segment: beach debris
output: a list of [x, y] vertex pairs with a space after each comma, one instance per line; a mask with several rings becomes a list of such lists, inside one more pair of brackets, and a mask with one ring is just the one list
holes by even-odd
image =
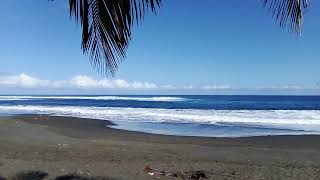
[[151, 167], [147, 165], [144, 169], [144, 172], [152, 176], [156, 175], [157, 176], [166, 176], [166, 175], [165, 171], [160, 171], [150, 168]]
[[89, 172], [81, 171], [83, 170], [79, 170], [76, 172], [80, 175], [85, 175], [89, 177], [91, 177], [91, 174]]
[[162, 176], [165, 176], [179, 178], [187, 180], [197, 180], [206, 179], [208, 178], [205, 172], [206, 171], [201, 170], [195, 171], [186, 171], [174, 172], [170, 172], [166, 173], [165, 171], [160, 171], [152, 168], [148, 165], [144, 168], [144, 172], [152, 176], [156, 176], [154, 177], [159, 178]]
[[59, 147], [63, 147], [68, 146], [68, 144], [58, 144]]
[[236, 175], [238, 175], [240, 174], [233, 171], [229, 172], [217, 172], [206, 170], [192, 170], [184, 171], [172, 172], [160, 171], [156, 169], [151, 168], [148, 164], [144, 169], [144, 172], [151, 176], [153, 176], [156, 178], [161, 178], [161, 176], [164, 176], [178, 178], [185, 180], [201, 180], [210, 178], [208, 176], [210, 175], [221, 176], [236, 179]]
[[207, 179], [208, 178], [205, 172], [206, 171], [200, 170], [196, 170], [198, 171], [183, 171], [174, 173], [170, 176], [180, 178], [182, 179], [195, 180]]

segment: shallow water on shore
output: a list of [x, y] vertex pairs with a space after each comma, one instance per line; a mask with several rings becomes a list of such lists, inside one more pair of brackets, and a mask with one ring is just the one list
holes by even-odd
[[259, 127], [248, 127], [240, 125], [218, 125], [206, 124], [184, 123], [161, 123], [139, 122], [117, 122], [115, 126], [111, 126], [111, 128], [128, 130], [133, 131], [143, 132], [155, 134], [173, 135], [184, 136], [212, 137], [245, 137], [256, 136], [279, 135], [296, 135], [319, 134], [315, 132], [311, 132], [300, 130], [280, 129]]

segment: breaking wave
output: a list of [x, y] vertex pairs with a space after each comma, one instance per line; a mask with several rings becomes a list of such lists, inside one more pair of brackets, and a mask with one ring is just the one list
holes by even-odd
[[233, 126], [254, 127], [271, 128], [278, 129], [299, 130], [311, 132], [320, 132], [320, 110], [212, 110], [190, 109], [172, 109], [150, 108], [133, 108], [111, 107], [90, 107], [68, 106], [48, 106], [26, 105], [10, 105], [8, 106], [0, 106], [0, 113], [11, 114], [44, 114], [60, 116], [68, 116], [86, 118], [91, 118], [105, 120], [109, 120], [115, 122], [146, 122], [169, 123], [185, 123], [208, 124], [212, 124], [222, 126]]

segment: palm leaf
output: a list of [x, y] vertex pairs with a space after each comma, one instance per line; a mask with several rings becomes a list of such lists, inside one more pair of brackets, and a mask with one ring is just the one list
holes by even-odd
[[263, 6], [268, 7], [269, 7], [269, 11], [276, 20], [280, 25], [282, 27], [288, 27], [290, 32], [297, 33], [295, 34], [300, 34], [302, 27], [303, 14], [307, 12], [310, 5], [310, 0], [262, 0]]
[[74, 17], [76, 21], [80, 23], [82, 27], [82, 49], [84, 54], [88, 55], [91, 62], [96, 69], [104, 74], [110, 75], [114, 75], [118, 67], [118, 63], [126, 57], [126, 53], [131, 37], [131, 30], [134, 22], [140, 23], [147, 11], [150, 10], [154, 13], [156, 13], [156, 9], [161, 6], [161, 0], [69, 0], [70, 10], [70, 16]]

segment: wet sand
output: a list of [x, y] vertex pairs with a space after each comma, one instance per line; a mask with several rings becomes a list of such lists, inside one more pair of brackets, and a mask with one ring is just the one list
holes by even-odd
[[[116, 179], [155, 179], [142, 171], [147, 164], [153, 168], [170, 172], [176, 172], [190, 170], [205, 170], [211, 173], [208, 179], [252, 179], [256, 180], [279, 179], [295, 180], [308, 179], [318, 180], [320, 176], [320, 136], [311, 135], [297, 136], [275, 136], [240, 138], [218, 138], [184, 137], [159, 135], [111, 129], [106, 127], [111, 122], [98, 120], [61, 117], [52, 117], [36, 115], [22, 115], [24, 116], [0, 117], [0, 175], [9, 176], [17, 172], [28, 170], [40, 170], [49, 173], [51, 178], [61, 174], [76, 173], [86, 176], [90, 175], [110, 177]], [[161, 177], [161, 179], [173, 179], [169, 177]]]

